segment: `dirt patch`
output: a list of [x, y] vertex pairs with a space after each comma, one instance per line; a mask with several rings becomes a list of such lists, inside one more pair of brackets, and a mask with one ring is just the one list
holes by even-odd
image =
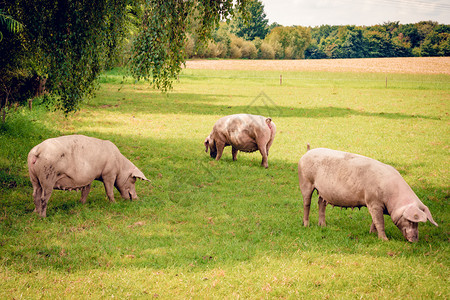
[[257, 70], [302, 71], [352, 72], [391, 73], [430, 74], [446, 74], [450, 75], [450, 57], [415, 57], [411, 58], [379, 58], [357, 59], [331, 59], [309, 60], [190, 60], [186, 62], [186, 69], [202, 69], [225, 70]]

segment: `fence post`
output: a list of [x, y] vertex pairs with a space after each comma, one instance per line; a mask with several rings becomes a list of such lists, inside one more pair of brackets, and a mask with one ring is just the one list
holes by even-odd
[[282, 74], [280, 74], [280, 87], [282, 84]]

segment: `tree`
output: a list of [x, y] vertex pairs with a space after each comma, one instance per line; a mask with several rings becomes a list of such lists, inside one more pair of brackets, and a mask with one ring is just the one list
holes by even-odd
[[199, 42], [211, 37], [211, 33], [218, 25], [220, 20], [228, 18], [235, 12], [233, 3], [235, 2], [239, 12], [243, 13], [247, 0], [240, 0], [236, 1], [230, 0], [188, 0], [184, 1], [178, 0], [170, 0], [166, 1], [156, 0], [146, 1], [144, 15], [142, 25], [135, 41], [131, 63], [131, 70], [133, 75], [137, 78], [152, 79], [153, 84], [158, 88], [165, 91], [171, 88], [173, 80], [180, 71], [182, 65], [185, 61], [186, 55], [184, 48], [187, 32], [192, 19], [199, 25], [196, 31]]
[[291, 59], [296, 58], [304, 58], [305, 51], [311, 43], [311, 35], [309, 29], [300, 26], [280, 27], [275, 27], [267, 36], [265, 40], [271, 44], [274, 48], [276, 53], [276, 57], [279, 58]]
[[[123, 26], [127, 11], [126, 8], [132, 1], [108, 0], [94, 0], [87, 2], [72, 0], [60, 0], [56, 1], [42, 0], [17, 0], [8, 2], [5, 8], [14, 18], [24, 24], [25, 28], [21, 34], [4, 41], [0, 45], [0, 51], [10, 51], [18, 45], [19, 52], [13, 52], [9, 60], [0, 66], [0, 73], [7, 68], [14, 70], [26, 69], [30, 75], [46, 79], [46, 88], [56, 100], [57, 107], [63, 110], [66, 114], [77, 109], [82, 100], [92, 94], [96, 86], [95, 81], [102, 69], [110, 51], [124, 35], [124, 30]], [[21, 57], [26, 59], [18, 62], [16, 57]]]
[[[24, 75], [22, 70], [15, 70], [14, 66], [21, 65], [24, 59], [24, 57], [20, 54], [21, 46], [17, 43], [9, 43], [10, 40], [17, 38], [24, 28], [23, 24], [19, 22], [6, 13], [0, 8], [0, 53], [8, 53], [8, 55], [0, 55], [0, 64], [3, 68], [0, 67], [0, 109], [2, 116], [2, 121], [5, 122], [7, 106], [12, 102], [20, 102], [20, 98], [13, 96], [20, 91], [22, 86], [29, 76]], [[10, 49], [3, 51], [4, 46], [10, 45]]]
[[[205, 40], [221, 18], [229, 17], [233, 12], [234, 6], [232, 0], [92, 0], [88, 1], [66, 0], [11, 0], [5, 6], [5, 12], [24, 25], [25, 29], [20, 36], [14, 36], [0, 43], [0, 53], [14, 53], [14, 57], [5, 59], [0, 66], [0, 74], [5, 74], [8, 68], [19, 69], [26, 67], [32, 74], [47, 78], [46, 88], [54, 97], [58, 105], [66, 114], [79, 108], [79, 104], [87, 97], [93, 94], [96, 86], [96, 79], [115, 49], [124, 38], [126, 31], [126, 24], [131, 12], [143, 18], [134, 44], [131, 65], [132, 74], [137, 78], [151, 78], [156, 87], [166, 90], [171, 87], [171, 81], [180, 70], [186, 56], [182, 51], [186, 38], [186, 34], [191, 18], [197, 18], [200, 24], [199, 37]], [[236, 5], [242, 9], [246, 0], [239, 0]]]
[[250, 0], [247, 5], [248, 8], [244, 15], [242, 14], [237, 14], [233, 19], [231, 23], [231, 32], [247, 40], [253, 40], [256, 38], [264, 39], [269, 31], [268, 20], [264, 11], [264, 5], [258, 0]]
[[358, 28], [349, 28], [345, 36], [344, 42], [342, 44], [342, 49], [343, 57], [348, 58], [363, 58], [367, 56], [366, 43], [364, 38], [362, 29]]

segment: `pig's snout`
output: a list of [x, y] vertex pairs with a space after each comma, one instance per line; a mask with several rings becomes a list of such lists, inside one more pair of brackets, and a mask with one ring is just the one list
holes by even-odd
[[138, 197], [135, 190], [133, 189], [134, 190], [129, 190], [128, 193], [129, 198], [127, 199], [131, 200], [134, 200], [138, 198]]
[[419, 238], [418, 225], [418, 223], [410, 222], [410, 225], [402, 230], [402, 232], [405, 238], [410, 242], [417, 242]]

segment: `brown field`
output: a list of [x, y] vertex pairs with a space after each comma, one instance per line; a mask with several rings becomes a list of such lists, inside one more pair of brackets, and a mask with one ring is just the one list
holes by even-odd
[[356, 59], [331, 59], [309, 60], [228, 60], [190, 60], [186, 62], [186, 68], [191, 69], [240, 70], [270, 70], [293, 71], [317, 71], [340, 72], [361, 72], [384, 73], [399, 73], [422, 74], [450, 74], [450, 57], [413, 57], [411, 58], [378, 58]]

